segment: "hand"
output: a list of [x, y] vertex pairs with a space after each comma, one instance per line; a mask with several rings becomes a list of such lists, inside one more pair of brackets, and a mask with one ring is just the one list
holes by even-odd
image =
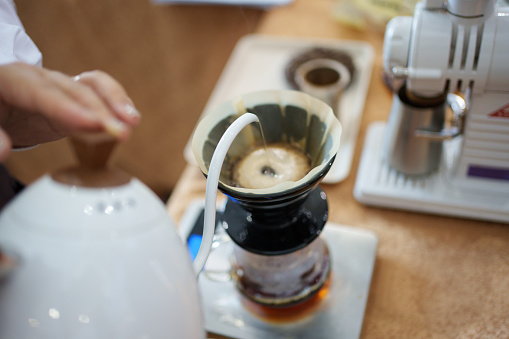
[[11, 147], [25, 147], [56, 140], [66, 136], [84, 133], [97, 133], [106, 132], [121, 141], [128, 138], [132, 127], [139, 123], [140, 117], [132, 102], [121, 85], [109, 75], [100, 71], [85, 72], [74, 78], [58, 72], [21, 63], [15, 63], [0, 66], [0, 161], [4, 161], [7, 157]]

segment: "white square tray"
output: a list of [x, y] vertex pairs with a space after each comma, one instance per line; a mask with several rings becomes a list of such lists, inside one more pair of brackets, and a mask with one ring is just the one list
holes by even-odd
[[199, 278], [199, 286], [202, 298], [206, 329], [210, 332], [238, 339], [292, 339], [301, 338], [305, 339], [358, 338], [360, 335], [376, 257], [378, 238], [372, 231], [327, 223], [322, 234], [331, 254], [332, 270], [328, 294], [310, 314], [291, 322], [267, 322], [255, 316], [243, 306], [240, 295], [230, 277], [230, 257], [234, 244], [220, 227], [215, 235], [221, 239], [216, 243]]
[[[214, 107], [239, 95], [258, 90], [279, 89], [290, 89], [285, 77], [285, 69], [287, 64], [294, 56], [302, 51], [315, 47], [333, 48], [342, 50], [352, 56], [356, 70], [352, 83], [343, 94], [338, 109], [345, 118], [341, 121], [343, 128], [340, 149], [333, 166], [322, 182], [327, 183], [336, 183], [342, 181], [348, 176], [351, 166], [364, 106], [373, 66], [374, 50], [372, 46], [362, 41], [310, 38], [280, 37], [251, 34], [244, 37], [237, 43], [203, 111], [202, 116]], [[184, 152], [184, 156], [189, 163], [196, 164], [189, 141]]]

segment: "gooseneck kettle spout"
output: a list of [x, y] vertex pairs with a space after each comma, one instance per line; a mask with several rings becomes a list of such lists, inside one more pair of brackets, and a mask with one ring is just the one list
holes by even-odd
[[229, 148], [235, 138], [240, 132], [245, 127], [251, 123], [259, 121], [258, 117], [251, 113], [245, 113], [238, 118], [230, 125], [221, 138], [213, 154], [207, 177], [205, 204], [204, 221], [204, 228], [202, 242], [193, 264], [196, 275], [199, 275], [205, 263], [210, 251], [212, 245], [215, 227], [216, 206], [217, 192], [221, 168]]

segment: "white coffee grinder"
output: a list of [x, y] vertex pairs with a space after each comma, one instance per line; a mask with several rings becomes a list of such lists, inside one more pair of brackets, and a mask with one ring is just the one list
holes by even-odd
[[384, 43], [384, 69], [393, 81], [394, 99], [388, 123], [376, 122], [369, 127], [359, 168], [354, 194], [358, 201], [372, 205], [509, 223], [509, 7], [498, 6], [494, 0], [431, 0], [418, 3], [413, 17], [395, 17], [387, 26]]

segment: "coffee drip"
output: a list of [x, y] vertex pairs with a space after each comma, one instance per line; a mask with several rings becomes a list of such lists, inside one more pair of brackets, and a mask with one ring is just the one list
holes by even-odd
[[[193, 151], [203, 173], [207, 175], [212, 155], [221, 137], [232, 122], [247, 111], [258, 117], [263, 133], [263, 139], [257, 124], [252, 124], [242, 130], [230, 146], [221, 170], [219, 189], [228, 196], [221, 218], [221, 224], [235, 244], [232, 256], [234, 276], [237, 288], [244, 296], [258, 304], [271, 307], [287, 307], [302, 303], [315, 295], [326, 282], [330, 273], [330, 259], [326, 243], [319, 236], [328, 218], [328, 208], [325, 193], [317, 186], [332, 165], [339, 146], [341, 126], [328, 105], [306, 94], [296, 91], [264, 91], [251, 93], [225, 103], [207, 114], [197, 127], [193, 137]], [[284, 154], [281, 158], [265, 154], [272, 151]], [[261, 178], [264, 184], [255, 182]]]
[[268, 188], [285, 181], [296, 181], [302, 179], [311, 169], [309, 156], [297, 147], [285, 144], [275, 144], [271, 145], [265, 145], [255, 148], [238, 161], [233, 163], [230, 170], [233, 184], [239, 187], [254, 189], [259, 188]]

